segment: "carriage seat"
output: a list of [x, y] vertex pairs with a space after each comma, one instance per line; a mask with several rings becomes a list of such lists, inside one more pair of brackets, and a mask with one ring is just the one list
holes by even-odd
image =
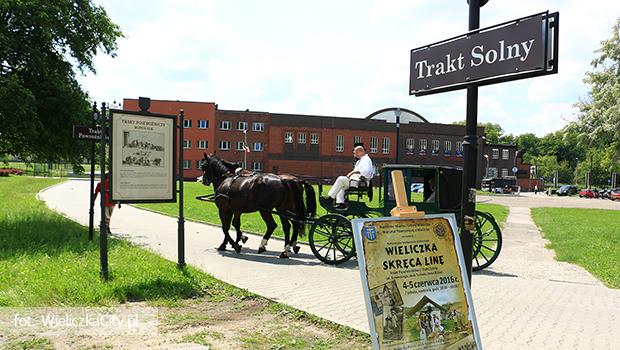
[[369, 180], [362, 176], [359, 181], [357, 180], [350, 180], [349, 184], [349, 188], [345, 192], [345, 197], [348, 201], [350, 195], [357, 195], [358, 202], [365, 194], [371, 202], [373, 198], [372, 179]]

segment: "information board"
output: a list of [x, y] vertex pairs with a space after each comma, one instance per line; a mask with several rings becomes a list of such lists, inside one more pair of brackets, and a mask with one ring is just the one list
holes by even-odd
[[111, 192], [113, 201], [130, 203], [149, 202], [176, 202], [176, 183], [175, 179], [176, 153], [175, 128], [176, 116], [148, 114], [135, 112], [111, 110], [111, 133], [112, 163]]

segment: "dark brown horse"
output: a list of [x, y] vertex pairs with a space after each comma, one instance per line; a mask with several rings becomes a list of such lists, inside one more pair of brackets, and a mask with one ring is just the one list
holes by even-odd
[[[304, 181], [291, 177], [282, 177], [268, 173], [235, 175], [234, 170], [236, 164], [224, 161], [213, 155], [208, 155], [205, 152], [202, 165], [203, 175], [203, 184], [208, 186], [213, 183], [216, 196], [215, 201], [218, 208], [224, 234], [224, 242], [217, 248], [224, 251], [228, 243], [239, 253], [241, 249], [239, 239], [244, 241], [240, 228], [240, 217], [242, 213], [249, 213], [258, 211], [267, 225], [267, 230], [259, 248], [259, 253], [265, 250], [266, 243], [277, 226], [272, 215], [274, 211], [280, 216], [285, 236], [285, 251], [279, 256], [283, 258], [288, 257], [290, 247], [296, 247], [298, 234], [302, 233], [303, 226], [302, 222], [308, 217], [314, 216], [316, 211], [316, 200], [313, 188]], [[233, 241], [228, 232], [231, 224], [231, 221], [237, 231], [237, 240]], [[293, 235], [289, 239], [289, 232], [292, 225]], [[306, 201], [305, 205], [303, 198], [304, 190], [306, 194]]]

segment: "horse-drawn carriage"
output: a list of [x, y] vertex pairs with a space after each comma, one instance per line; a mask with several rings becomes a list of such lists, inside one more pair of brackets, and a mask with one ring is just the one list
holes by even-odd
[[[426, 213], [454, 213], [460, 216], [462, 169], [447, 167], [410, 165], [384, 165], [380, 177], [382, 184], [374, 189], [371, 182], [361, 183], [356, 187], [351, 187], [346, 191], [347, 209], [337, 209], [330, 205], [322, 205], [328, 214], [315, 218], [316, 200], [313, 188], [304, 180], [288, 175], [258, 174], [235, 174], [233, 164], [205, 154], [203, 162], [203, 185], [213, 184], [216, 192], [211, 196], [200, 196], [196, 198], [215, 202], [218, 207], [225, 238], [219, 249], [225, 249], [229, 243], [238, 253], [241, 249], [240, 241], [246, 242], [240, 228], [240, 214], [258, 211], [267, 224], [267, 231], [257, 252], [262, 253], [275, 227], [272, 214], [279, 215], [285, 234], [285, 250], [280, 257], [288, 257], [288, 252], [291, 248], [297, 253], [297, 235], [309, 224], [308, 242], [313, 253], [318, 259], [327, 264], [339, 264], [347, 261], [356, 254], [350, 219], [357, 218], [387, 216], [396, 205], [391, 178], [391, 171], [399, 170], [403, 172], [408, 202]], [[474, 270], [479, 270], [491, 265], [500, 253], [502, 242], [501, 231], [493, 216], [484, 212], [476, 211], [472, 253]], [[231, 223], [237, 231], [237, 239], [233, 240], [228, 233]], [[422, 188], [424, 192], [415, 192], [414, 188]], [[289, 238], [289, 229], [293, 228], [293, 236]], [[319, 181], [319, 194], [324, 189]], [[372, 201], [377, 193], [378, 201]], [[302, 193], [306, 194], [304, 203]]]
[[[396, 206], [391, 177], [391, 172], [400, 169], [403, 173], [409, 205], [415, 206], [420, 211], [431, 214], [442, 213], [454, 213], [460, 215], [461, 204], [462, 170], [457, 168], [433, 166], [393, 164], [382, 166], [381, 186], [374, 188], [371, 184], [363, 183], [360, 187], [347, 189], [348, 205], [347, 210], [338, 210], [331, 206], [322, 205], [329, 213], [313, 220], [309, 234], [309, 244], [316, 258], [328, 264], [337, 264], [345, 262], [355, 255], [355, 248], [350, 220], [359, 217], [390, 216], [390, 210]], [[500, 253], [502, 242], [501, 230], [491, 214], [476, 210], [472, 254], [474, 271], [483, 269], [491, 265]], [[376, 207], [369, 204], [377, 191], [379, 198]], [[419, 188], [421, 192], [413, 191]], [[322, 192], [321, 185], [318, 192]]]

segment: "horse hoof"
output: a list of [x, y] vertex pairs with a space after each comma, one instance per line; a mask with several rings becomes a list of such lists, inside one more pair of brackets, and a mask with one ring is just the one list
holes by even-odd
[[248, 238], [247, 236], [242, 236], [241, 239], [242, 243], [246, 244], [245, 243], [247, 242]]
[[297, 254], [299, 253], [300, 249], [300, 247], [298, 246], [294, 246], [293, 249], [294, 253]]
[[220, 246], [216, 249], [219, 251], [226, 251], [226, 246], [224, 245], [222, 246]]
[[258, 250], [258, 254], [260, 254], [266, 251], [266, 248], [262, 247], [259, 247]]
[[279, 257], [279, 258], [283, 259], [287, 259], [288, 258], [288, 254], [286, 252], [282, 252]]
[[234, 247], [234, 251], [235, 249], [236, 253], [240, 253], [241, 251], [241, 247], [242, 249], [241, 245], [237, 244]]

